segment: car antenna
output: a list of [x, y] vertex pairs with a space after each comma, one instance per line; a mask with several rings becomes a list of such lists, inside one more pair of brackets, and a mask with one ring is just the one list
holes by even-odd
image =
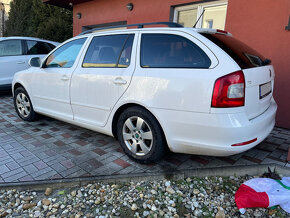
[[195, 28], [200, 19], [203, 15], [205, 11], [205, 9], [203, 9], [203, 11], [197, 20], [193, 27], [194, 28]]

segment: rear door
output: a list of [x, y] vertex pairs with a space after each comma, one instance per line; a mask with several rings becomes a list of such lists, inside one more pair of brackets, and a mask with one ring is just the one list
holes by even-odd
[[246, 85], [245, 92], [245, 108], [248, 119], [252, 119], [258, 116], [268, 109], [271, 103], [272, 96], [274, 84], [274, 70], [272, 65], [270, 65], [270, 61], [266, 59], [259, 53], [242, 42], [238, 40], [231, 36], [222, 34], [214, 34], [205, 33], [201, 34], [213, 42], [226, 52], [240, 67], [244, 73]]
[[29, 67], [26, 61], [26, 57], [22, 54], [24, 53], [23, 48], [23, 44], [22, 40], [18, 39], [14, 39], [12, 40], [8, 40], [0, 41], [0, 85], [11, 85], [14, 74], [17, 72], [25, 69]]
[[74, 120], [90, 125], [103, 126], [105, 125], [111, 111], [118, 100], [125, 91], [129, 85], [135, 68], [135, 55], [131, 55], [136, 49], [136, 39], [135, 34], [131, 33], [117, 34], [108, 35], [104, 34], [93, 37], [87, 50], [75, 71], [72, 78], [71, 89], [71, 103], [74, 115]]

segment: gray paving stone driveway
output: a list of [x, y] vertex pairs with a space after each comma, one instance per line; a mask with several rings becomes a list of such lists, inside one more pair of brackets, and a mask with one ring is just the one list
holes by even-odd
[[290, 144], [290, 130], [275, 128], [269, 137], [262, 143], [255, 148], [241, 154], [228, 157], [215, 157], [191, 155], [179, 154], [168, 154], [165, 159], [155, 164], [145, 165], [138, 164], [128, 158], [122, 151], [118, 143], [114, 138], [71, 125], [60, 121], [45, 117], [36, 122], [28, 123], [19, 119], [14, 109], [11, 95], [0, 94], [0, 183], [45, 180], [64, 178], [125, 174], [126, 175], [148, 172], [168, 172], [191, 169], [228, 166], [251, 165], [256, 165], [270, 163], [275, 163], [283, 166], [290, 167], [290, 165], [287, 161], [287, 155]]

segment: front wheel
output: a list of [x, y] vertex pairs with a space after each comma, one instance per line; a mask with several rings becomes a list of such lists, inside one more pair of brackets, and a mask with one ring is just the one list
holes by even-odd
[[19, 117], [25, 121], [29, 121], [30, 122], [36, 120], [37, 116], [37, 115], [33, 108], [32, 103], [27, 92], [26, 91], [23, 87], [20, 87], [16, 89], [14, 93], [14, 103], [15, 109]]
[[125, 153], [132, 159], [138, 162], [143, 163], [149, 163], [158, 160], [162, 158], [165, 152], [165, 144], [166, 144], [163, 133], [161, 127], [155, 117], [151, 113], [144, 109], [140, 107], [133, 107], [125, 110], [120, 116], [117, 125], [117, 133], [118, 139]]

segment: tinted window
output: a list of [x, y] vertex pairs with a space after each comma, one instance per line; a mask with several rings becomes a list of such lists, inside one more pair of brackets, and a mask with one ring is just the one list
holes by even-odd
[[0, 56], [13, 56], [22, 55], [22, 49], [21, 40], [6, 40], [8, 41], [4, 41], [0, 42]]
[[83, 62], [83, 67], [128, 67], [130, 63], [131, 53], [133, 43], [134, 35], [128, 35], [123, 34], [121, 35], [100, 36], [94, 37], [89, 47]]
[[209, 68], [211, 62], [210, 60], [203, 50], [202, 50], [195, 44], [191, 41], [181, 36], [176, 35], [164, 34], [142, 34], [141, 51], [141, 67], [178, 68]]
[[77, 39], [69, 42], [60, 47], [50, 55], [49, 56], [46, 61], [45, 67], [50, 68], [57, 67], [68, 68], [72, 67], [75, 61], [77, 56], [78, 56], [79, 52], [87, 38], [80, 38], [82, 39]]
[[230, 56], [231, 56], [242, 69], [252, 68], [253, 67], [262, 66], [265, 59], [262, 55], [242, 42], [230, 36], [225, 35], [221, 34], [211, 34], [203, 33], [202, 35], [204, 36], [220, 47], [222, 49]]
[[54, 48], [53, 45], [52, 45], [48, 43], [37, 41], [30, 40], [28, 41], [27, 42], [27, 53], [28, 55], [41, 54], [47, 54]]

